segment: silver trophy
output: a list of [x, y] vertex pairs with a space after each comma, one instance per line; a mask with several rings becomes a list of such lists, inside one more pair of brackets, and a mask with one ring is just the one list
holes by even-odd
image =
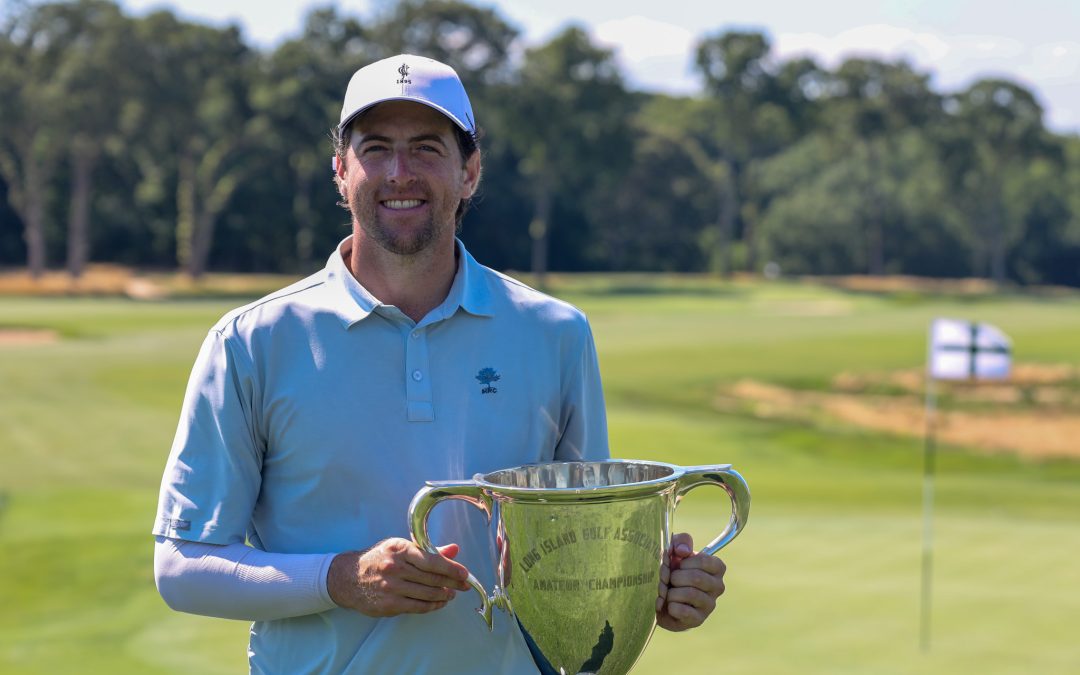
[[731, 513], [726, 528], [701, 551], [712, 555], [732, 541], [745, 527], [751, 497], [745, 480], [728, 465], [682, 467], [658, 462], [611, 460], [527, 465], [474, 476], [473, 480], [428, 482], [414, 497], [408, 511], [413, 540], [427, 552], [437, 552], [427, 533], [427, 518], [433, 506], [446, 499], [464, 500], [484, 512], [492, 525], [496, 553], [496, 585], [490, 595], [472, 574], [467, 581], [481, 595], [480, 613], [490, 630], [493, 606], [514, 615], [542, 673], [616, 675], [628, 673], [643, 652], [656, 625], [656, 607], [661, 566], [670, 551], [671, 521], [677, 504], [690, 490], [703, 485], [721, 486], [731, 498]]

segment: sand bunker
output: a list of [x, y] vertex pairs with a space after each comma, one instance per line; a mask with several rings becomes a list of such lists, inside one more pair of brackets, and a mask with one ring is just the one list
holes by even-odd
[[55, 331], [42, 329], [30, 329], [0, 328], [0, 347], [30, 345], [36, 345], [53, 343], [59, 340], [59, 336]]
[[[944, 399], [938, 413], [937, 437], [941, 443], [974, 448], [992, 452], [1010, 452], [1033, 458], [1080, 457], [1080, 369], [1063, 365], [1023, 365], [1017, 367], [1011, 380], [999, 383], [951, 383], [940, 385]], [[754, 380], [742, 380], [719, 390], [714, 401], [716, 408], [727, 411], [748, 412], [758, 417], [808, 421], [829, 420], [881, 432], [916, 438], [924, 437], [926, 426], [922, 371], [902, 371], [879, 375], [842, 375], [835, 379], [833, 392], [794, 390]], [[885, 388], [889, 393], [869, 393]]]

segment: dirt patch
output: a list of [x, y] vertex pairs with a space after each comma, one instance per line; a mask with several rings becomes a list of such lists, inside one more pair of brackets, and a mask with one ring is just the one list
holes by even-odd
[[0, 295], [56, 296], [67, 295], [122, 295], [127, 285], [133, 277], [132, 271], [122, 266], [109, 264], [93, 264], [88, 266], [83, 274], [77, 278], [70, 277], [66, 272], [54, 270], [48, 271], [36, 279], [23, 270], [0, 272]]
[[298, 280], [299, 276], [279, 274], [212, 273], [195, 280], [180, 272], [164, 272], [142, 271], [120, 265], [90, 264], [80, 277], [72, 278], [65, 271], [51, 270], [34, 279], [24, 270], [0, 270], [0, 296], [61, 297], [125, 297], [137, 300], [159, 300], [173, 298], [238, 296], [256, 298], [286, 286]]
[[988, 279], [978, 278], [939, 278], [896, 275], [850, 275], [846, 276], [807, 276], [802, 278], [805, 282], [816, 283], [851, 292], [888, 295], [918, 294], [923, 295], [948, 295], [966, 297], [983, 297], [1004, 292], [1019, 292], [1051, 297], [1075, 296], [1076, 289], [1071, 287], [1029, 285], [1022, 287], [1007, 285], [998, 285]]
[[803, 301], [768, 302], [763, 304], [763, 308], [766, 313], [778, 316], [793, 317], [823, 317], [848, 315], [852, 313], [852, 303], [842, 300], [807, 300]]
[[[1016, 368], [1016, 378], [1006, 384], [950, 386], [949, 396], [957, 397], [950, 405], [939, 408], [937, 419], [937, 437], [941, 443], [980, 449], [990, 452], [1010, 452], [1033, 458], [1080, 457], [1080, 393], [1076, 386], [1078, 372], [1074, 367], [1029, 365]], [[916, 438], [924, 437], [927, 422], [921, 384], [921, 373], [906, 371], [860, 379], [853, 375], [839, 376], [836, 391], [824, 392], [794, 390], [753, 380], [743, 380], [719, 390], [713, 402], [718, 409], [751, 414], [758, 417], [817, 422], [826, 420], [891, 434]], [[869, 381], [883, 381], [898, 388], [898, 393], [886, 394], [864, 393]], [[973, 403], [978, 406], [974, 409], [963, 409]]]
[[[977, 404], [1029, 405], [1033, 404], [1060, 407], [1070, 407], [1080, 414], [1080, 367], [1067, 364], [1015, 364], [1008, 379], [999, 381], [951, 382], [943, 386], [943, 392], [952, 401], [962, 405]], [[832, 387], [835, 392], [852, 394], [883, 393], [907, 394], [922, 397], [926, 388], [925, 372], [921, 369], [910, 369], [883, 373], [843, 373], [833, 378]]]
[[0, 348], [5, 347], [14, 346], [37, 345], [54, 343], [59, 340], [59, 336], [56, 331], [41, 329], [26, 329], [0, 328]]
[[984, 295], [996, 292], [998, 288], [992, 281], [978, 278], [944, 279], [895, 275], [869, 276], [865, 275], [852, 275], [848, 276], [827, 276], [814, 278], [826, 285], [850, 291], [870, 293], [906, 293], [951, 294], [969, 296]]

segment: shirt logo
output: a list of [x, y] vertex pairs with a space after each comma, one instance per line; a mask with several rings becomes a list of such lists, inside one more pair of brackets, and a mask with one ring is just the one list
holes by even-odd
[[191, 521], [184, 519], [178, 519], [162, 518], [162, 523], [166, 529], [171, 529], [179, 531], [189, 531], [191, 528]]
[[411, 80], [408, 79], [409, 66], [404, 62], [396, 71], [401, 75], [401, 79], [397, 80], [395, 84], [411, 84]]
[[475, 378], [484, 386], [481, 391], [482, 394], [497, 393], [498, 389], [491, 384], [498, 381], [502, 378], [493, 368], [488, 367], [480, 370]]

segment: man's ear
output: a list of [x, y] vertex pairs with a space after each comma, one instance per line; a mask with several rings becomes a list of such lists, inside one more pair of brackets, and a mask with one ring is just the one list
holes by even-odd
[[344, 180], [345, 176], [345, 165], [346, 163], [342, 157], [335, 155], [332, 160], [332, 164], [336, 177], [341, 180]]
[[346, 207], [349, 200], [348, 194], [347, 183], [345, 179], [346, 174], [345, 159], [335, 154], [333, 158], [334, 182], [341, 198], [339, 205]]
[[482, 169], [480, 151], [476, 150], [465, 162], [463, 169], [465, 176], [462, 198], [466, 199], [471, 198], [476, 191], [480, 181]]

